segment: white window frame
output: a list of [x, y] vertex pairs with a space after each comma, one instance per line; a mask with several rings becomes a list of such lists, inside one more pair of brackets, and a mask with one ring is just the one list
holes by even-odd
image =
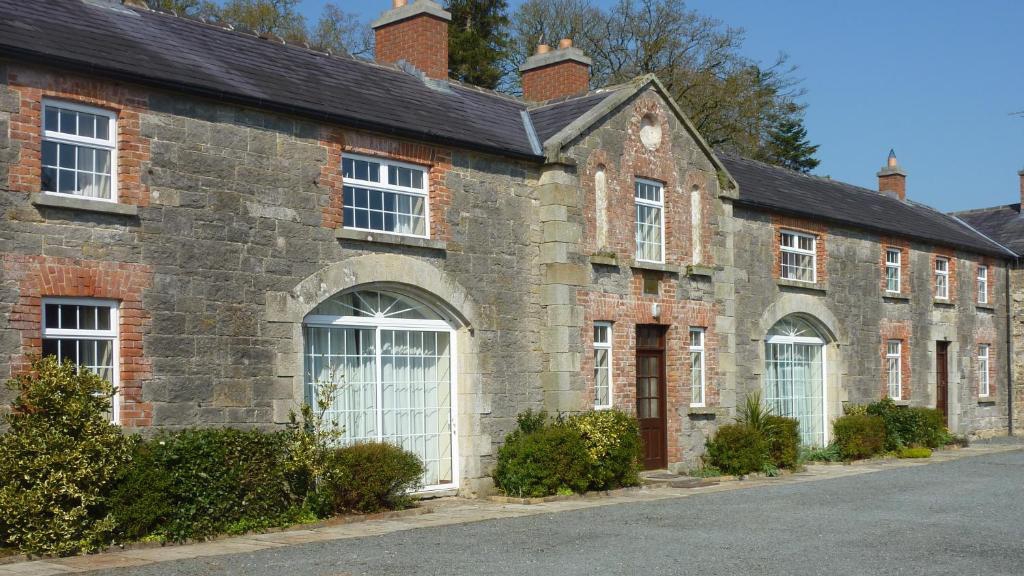
[[[705, 407], [707, 402], [706, 395], [706, 329], [702, 327], [689, 327], [689, 345], [691, 372], [691, 407]], [[699, 355], [699, 367], [700, 373], [699, 382], [694, 383], [694, 376], [692, 372], [693, 360], [695, 355]], [[698, 395], [693, 393], [693, 390], [699, 390], [699, 401], [693, 401]]]
[[[346, 153], [342, 152], [342, 167], [345, 159], [375, 163], [379, 164], [378, 182], [369, 181], [353, 178], [343, 178], [343, 187], [351, 186], [367, 189], [421, 197], [424, 201], [423, 219], [424, 223], [424, 235], [375, 229], [368, 227], [364, 228], [344, 223], [344, 206], [342, 219], [344, 229], [407, 237], [430, 238], [431, 214], [429, 183], [430, 169], [426, 166], [392, 160], [382, 157]], [[422, 188], [418, 188], [393, 185], [387, 183], [389, 167], [394, 167], [415, 170], [422, 173]]]
[[[604, 342], [600, 342], [595, 338], [593, 344], [594, 354], [594, 384], [595, 388], [594, 395], [594, 409], [597, 410], [609, 409], [613, 407], [613, 343], [614, 339], [613, 332], [613, 323], [606, 321], [600, 321], [592, 323], [596, 333], [598, 328], [605, 328], [608, 340]], [[606, 350], [607, 365], [605, 369], [607, 373], [607, 381], [608, 385], [607, 402], [603, 404], [597, 403], [597, 373], [599, 369], [596, 362], [598, 350]]]
[[[110, 190], [110, 198], [103, 198], [53, 191], [45, 191], [44, 194], [68, 197], [72, 197], [90, 201], [117, 203], [118, 199], [118, 172], [117, 127], [117, 114], [110, 110], [59, 100], [44, 98], [42, 102], [42, 109], [40, 117], [40, 129], [42, 136], [41, 140], [77, 146], [85, 146], [97, 149], [109, 150], [111, 159]], [[108, 140], [67, 134], [55, 131], [47, 130], [45, 125], [46, 113], [48, 107], [60, 108], [72, 111], [104, 117], [108, 118]], [[42, 151], [40, 147], [40, 161]], [[42, 179], [42, 171], [39, 178]]]
[[[886, 293], [896, 294], [900, 293], [902, 288], [901, 278], [902, 264], [902, 251], [898, 248], [888, 247], [886, 250], [885, 278], [886, 282]], [[890, 271], [895, 271], [895, 289], [892, 289], [889, 282], [890, 278]], [[890, 260], [890, 255], [895, 255], [895, 261]]]
[[889, 397], [895, 400], [902, 399], [902, 341], [897, 339], [891, 339], [886, 341], [886, 360], [887, 392]]
[[[665, 188], [663, 183], [652, 180], [640, 178], [636, 178], [634, 184], [634, 202], [635, 206], [634, 215], [635, 225], [634, 234], [639, 240], [638, 229], [641, 223], [637, 216], [638, 208], [640, 205], [659, 209], [660, 218], [659, 229], [660, 233], [659, 244], [659, 258], [656, 260], [649, 260], [640, 257], [639, 253], [640, 251], [639, 242], [637, 242], [635, 257], [637, 261], [661, 264], [665, 263], [665, 255], [666, 251], [665, 246], [666, 233], [665, 228]], [[639, 198], [637, 196], [637, 186], [641, 184], [656, 187], [659, 191], [660, 201], [655, 201]]]
[[978, 292], [977, 299], [978, 303], [983, 304], [988, 304], [988, 265], [978, 265], [977, 270], [977, 288]]
[[[41, 339], [107, 340], [112, 342], [112, 382], [115, 392], [111, 399], [112, 405], [113, 423], [120, 424], [120, 396], [119, 383], [120, 375], [119, 338], [118, 334], [119, 326], [119, 306], [117, 300], [84, 298], [46, 297], [41, 300]], [[110, 330], [88, 330], [53, 328], [47, 328], [46, 308], [47, 304], [89, 306], [110, 308]]]
[[[935, 298], [939, 300], [949, 300], [950, 280], [949, 268], [950, 262], [949, 258], [943, 257], [937, 257], [934, 264], [935, 284]], [[943, 266], [940, 270], [940, 262]]]
[[979, 397], [988, 397], [990, 394], [990, 344], [978, 344], [978, 374], [979, 382], [978, 391]]
[[[779, 274], [781, 279], [789, 281], [806, 283], [811, 284], [817, 283], [817, 237], [814, 235], [787, 229], [780, 230], [778, 239], [780, 251]], [[783, 253], [789, 253], [801, 256], [811, 256], [811, 280], [803, 280], [786, 276], [783, 258]], [[799, 247], [799, 238], [805, 238], [811, 240], [811, 250], [806, 250]], [[783, 240], [783, 236], [794, 236], [795, 242], [793, 247], [786, 246]]]

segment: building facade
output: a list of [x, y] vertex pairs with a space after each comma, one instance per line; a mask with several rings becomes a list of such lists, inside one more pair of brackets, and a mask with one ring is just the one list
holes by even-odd
[[363, 62], [110, 0], [63, 0], [29, 5], [0, 1], [0, 377], [24, 371], [33, 355], [52, 354], [98, 372], [119, 387], [112, 418], [130, 430], [222, 425], [273, 428], [327, 381], [339, 384], [332, 412], [345, 427], [347, 441], [381, 439], [399, 443], [424, 458], [428, 490], [487, 493], [496, 450], [522, 410], [576, 411], [614, 407], [638, 414], [649, 468], [696, 467], [705, 441], [751, 391], [760, 390], [772, 407], [800, 418], [806, 443], [828, 443], [829, 423], [847, 402], [868, 402], [888, 395], [905, 404], [945, 408], [951, 430], [964, 434], [1007, 433], [1007, 264], [1012, 254], [959, 221], [898, 197], [804, 176], [713, 152], [653, 76], [590, 92], [586, 56], [568, 42], [540, 50], [523, 65], [525, 99], [511, 98], [446, 79], [446, 11], [426, 0], [393, 8], [375, 22], [378, 63]]

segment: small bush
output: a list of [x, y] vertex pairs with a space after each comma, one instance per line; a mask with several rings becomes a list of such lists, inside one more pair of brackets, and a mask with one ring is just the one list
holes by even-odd
[[584, 492], [589, 485], [590, 459], [585, 442], [579, 431], [563, 423], [546, 423], [538, 425], [536, 417], [524, 418], [520, 416], [520, 429], [508, 435], [503, 446], [499, 449], [494, 478], [496, 486], [508, 495], [523, 497], [539, 497], [557, 494], [561, 491]]
[[771, 415], [766, 417], [767, 428], [771, 431], [767, 438], [769, 449], [769, 457], [772, 464], [778, 468], [794, 469], [798, 464], [801, 439], [799, 429], [799, 421], [793, 418]]
[[26, 553], [63, 555], [97, 549], [108, 543], [115, 530], [107, 498], [119, 470], [129, 459], [134, 439], [122, 434], [121, 429], [109, 421], [110, 399], [114, 391], [110, 384], [86, 369], [79, 371], [70, 363], [60, 364], [51, 356], [33, 362], [30, 372], [8, 382], [8, 387], [18, 392], [11, 410], [4, 418], [9, 427], [7, 433], [0, 435], [0, 539]]
[[800, 460], [803, 462], [838, 462], [842, 461], [843, 457], [838, 446], [834, 443], [822, 448], [816, 447], [804, 447], [801, 449]]
[[911, 459], [922, 458], [929, 458], [932, 454], [932, 450], [924, 447], [903, 447], [898, 452], [898, 457], [901, 458]]
[[923, 446], [931, 448], [937, 448], [950, 442], [952, 438], [946, 429], [944, 421], [945, 417], [939, 410], [917, 407], [899, 407], [891, 398], [885, 398], [867, 406], [866, 413], [884, 418], [887, 433], [885, 448], [889, 451], [895, 451], [904, 446]]
[[714, 437], [706, 442], [706, 464], [714, 467], [726, 474], [743, 475], [762, 470], [769, 461], [769, 444], [758, 431], [748, 426], [741, 424], [730, 424], [719, 427]]
[[327, 471], [322, 489], [326, 491], [333, 512], [354, 511], [369, 513], [390, 509], [401, 509], [410, 506], [413, 500], [410, 493], [419, 487], [425, 470], [423, 464], [417, 456], [395, 445], [384, 442], [363, 442], [334, 449], [328, 458]]
[[639, 484], [639, 473], [642, 456], [642, 445], [639, 433], [639, 424], [635, 417], [617, 410], [602, 410], [587, 412], [570, 417], [565, 423], [581, 435], [589, 457], [588, 490], [606, 490], [626, 486], [633, 486]]
[[886, 436], [885, 422], [881, 417], [869, 415], [848, 415], [836, 419], [833, 424], [834, 441], [844, 459], [849, 460], [867, 458], [878, 454], [885, 448]]
[[304, 496], [301, 487], [296, 487], [289, 473], [289, 435], [285, 433], [268, 433], [230, 429], [192, 429], [172, 434], [161, 434], [138, 448], [130, 468], [124, 473], [112, 499], [114, 511], [124, 538], [138, 538], [144, 535], [157, 535], [171, 541], [198, 539], [229, 531], [233, 525], [256, 529], [285, 524], [293, 517]]

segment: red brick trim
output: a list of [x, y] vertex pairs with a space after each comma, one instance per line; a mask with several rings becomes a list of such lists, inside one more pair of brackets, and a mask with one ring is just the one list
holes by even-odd
[[400, 60], [407, 61], [433, 79], [448, 79], [448, 22], [437, 17], [427, 14], [421, 14], [416, 16], [384, 25], [375, 29], [375, 59], [382, 63], [392, 64]]
[[781, 254], [780, 235], [783, 230], [795, 231], [814, 236], [816, 253], [816, 284], [824, 284], [827, 280], [827, 254], [826, 244], [828, 229], [824, 224], [799, 218], [779, 215], [772, 215], [772, 221], [774, 232], [772, 243], [773, 257], [773, 277], [781, 280], [781, 269], [782, 259]]
[[589, 66], [576, 60], [563, 60], [550, 65], [528, 70], [522, 74], [523, 97], [527, 100], [539, 102], [558, 98], [583, 94], [589, 90]]
[[892, 340], [899, 340], [901, 344], [900, 366], [901, 376], [901, 397], [893, 400], [910, 400], [912, 389], [911, 371], [912, 329], [910, 322], [882, 319], [880, 327], [881, 343], [880, 347], [881, 367], [881, 398], [889, 396], [888, 384], [887, 343]]
[[[957, 275], [957, 260], [953, 249], [942, 247], [935, 247], [931, 259], [931, 294], [933, 299], [939, 302], [951, 303], [955, 303], [958, 290]], [[940, 258], [945, 258], [949, 261], [948, 268], [948, 299], [941, 299], [937, 298], [936, 272], [936, 261]]]
[[890, 237], [883, 237], [879, 239], [881, 244], [880, 259], [880, 289], [883, 295], [888, 294], [886, 273], [887, 267], [887, 251], [890, 249], [898, 249], [900, 252], [900, 290], [897, 294], [904, 295], [908, 295], [912, 293], [910, 263], [910, 243], [906, 240]]
[[142, 182], [142, 169], [150, 161], [150, 139], [142, 137], [140, 114], [148, 109], [148, 96], [140, 89], [106, 80], [97, 80], [65, 73], [52, 73], [40, 70], [11, 66], [8, 72], [9, 88], [20, 97], [18, 112], [11, 115], [10, 124], [11, 141], [20, 149], [18, 157], [9, 170], [8, 185], [10, 190], [28, 193], [40, 192], [41, 186], [42, 100], [48, 98], [106, 109], [116, 113], [117, 147], [117, 199], [119, 203], [146, 206], [150, 203], [150, 188]]
[[84, 297], [114, 299], [119, 301], [119, 384], [121, 397], [120, 420], [125, 427], [142, 427], [152, 425], [152, 404], [142, 401], [142, 385], [151, 375], [151, 362], [144, 354], [143, 339], [151, 323], [151, 317], [142, 304], [142, 292], [151, 286], [153, 272], [150, 266], [53, 257], [4, 254], [1, 259], [4, 277], [18, 284], [19, 296], [10, 315], [10, 326], [21, 333], [21, 347], [11, 357], [12, 373], [22, 373], [29, 368], [30, 356], [41, 354], [41, 304], [44, 297]]

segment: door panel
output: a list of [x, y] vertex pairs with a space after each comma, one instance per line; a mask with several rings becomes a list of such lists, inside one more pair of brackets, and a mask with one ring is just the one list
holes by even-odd
[[658, 326], [638, 326], [637, 331], [636, 372], [636, 407], [644, 449], [644, 469], [664, 468], [667, 464], [667, 441], [665, 363], [663, 328]]
[[936, 409], [943, 413], [946, 424], [948, 424], [948, 342], [937, 342], [936, 351]]

